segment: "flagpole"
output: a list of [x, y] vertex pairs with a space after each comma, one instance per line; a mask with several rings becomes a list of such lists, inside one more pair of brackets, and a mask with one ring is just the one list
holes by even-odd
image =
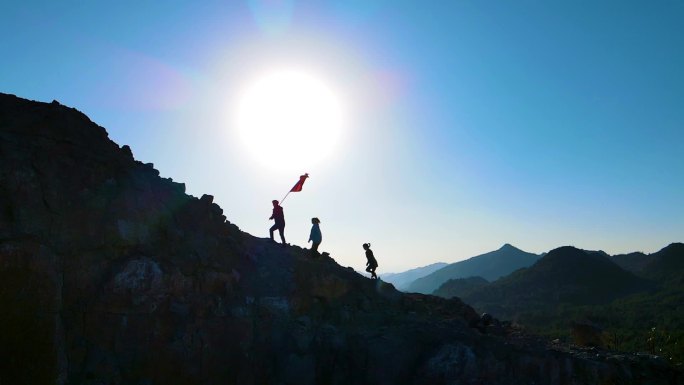
[[288, 193], [284, 196], [280, 202], [280, 205], [282, 205], [282, 204], [288, 195], [289, 195], [291, 191], [292, 190], [288, 191]]

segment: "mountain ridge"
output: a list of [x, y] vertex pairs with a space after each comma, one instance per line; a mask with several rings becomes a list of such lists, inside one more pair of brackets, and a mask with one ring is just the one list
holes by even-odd
[[518, 269], [530, 265], [540, 257], [535, 254], [525, 252], [507, 243], [499, 249], [450, 264], [424, 277], [417, 279], [408, 286], [407, 291], [430, 294], [449, 279], [464, 278], [475, 276], [479, 276], [489, 281], [493, 281]]

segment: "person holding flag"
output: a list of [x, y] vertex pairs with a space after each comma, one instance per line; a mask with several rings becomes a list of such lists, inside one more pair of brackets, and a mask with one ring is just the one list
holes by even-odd
[[274, 220], [275, 224], [270, 228], [270, 239], [275, 242], [273, 234], [276, 229], [278, 230], [282, 243], [282, 245], [286, 245], [284, 234], [285, 221], [284, 216], [284, 212], [282, 207], [277, 200], [272, 200], [273, 208], [272, 214], [269, 220]]
[[275, 224], [270, 228], [270, 239], [274, 241], [273, 231], [278, 230], [282, 243], [282, 245], [286, 245], [284, 234], [285, 221], [284, 217], [284, 213], [281, 204], [287, 197], [291, 192], [298, 192], [302, 191], [303, 185], [305, 181], [310, 175], [306, 173], [303, 175], [301, 175], [299, 180], [285, 196], [281, 201], [276, 200], [272, 200], [273, 208], [272, 214], [269, 220], [274, 220]]

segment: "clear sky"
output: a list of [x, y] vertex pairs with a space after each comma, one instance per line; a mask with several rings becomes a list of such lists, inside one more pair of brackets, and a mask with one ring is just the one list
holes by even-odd
[[[253, 235], [267, 237], [272, 199], [280, 199], [304, 172], [312, 174], [301, 192], [291, 194], [284, 203], [289, 243], [306, 246], [312, 216], [321, 218], [322, 248], [342, 264], [362, 269], [365, 259], [361, 243], [371, 242], [382, 272], [402, 270], [439, 261], [452, 262], [492, 250], [507, 242], [529, 252], [544, 252], [564, 244], [616, 253], [635, 251], [654, 252], [684, 235], [684, 1], [303, 1], [285, 0], [223, 1], [0, 1], [0, 92], [48, 102], [54, 99], [80, 110], [106, 129], [116, 143], [130, 145], [137, 160], [154, 163], [163, 176], [185, 183], [191, 195], [213, 194], [230, 220]], [[341, 134], [325, 157], [305, 166], [282, 163], [245, 146], [236, 126], [236, 106], [252, 84], [267, 72], [294, 69], [316, 78], [334, 95], [345, 115]]]

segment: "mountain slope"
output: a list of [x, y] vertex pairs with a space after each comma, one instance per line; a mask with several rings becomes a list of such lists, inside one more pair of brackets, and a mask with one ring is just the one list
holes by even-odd
[[534, 254], [525, 252], [510, 245], [506, 244], [497, 250], [454, 263], [440, 269], [422, 278], [416, 280], [408, 286], [407, 291], [427, 294], [431, 293], [444, 283], [450, 279], [464, 278], [476, 276], [482, 277], [487, 280], [492, 281], [509, 274], [514, 271], [520, 268], [529, 266], [537, 260], [540, 256]]
[[445, 298], [462, 297], [466, 296], [477, 289], [487, 286], [490, 283], [482, 277], [470, 277], [468, 278], [450, 279], [439, 287], [433, 294]]
[[404, 291], [410, 283], [417, 279], [425, 276], [448, 265], [446, 263], [440, 262], [429, 265], [412, 269], [398, 273], [393, 273], [381, 274], [380, 278], [387, 282], [391, 283], [398, 289]]
[[[284, 247], [245, 233], [229, 222], [208, 194], [199, 199], [185, 194], [183, 185], [161, 177], [152, 165], [135, 161], [128, 146], [120, 147], [108, 139], [106, 131], [75, 110], [53, 103], [36, 103], [0, 93], [0, 337], [0, 383], [5, 384], [375, 384], [444, 384], [481, 382], [490, 384], [569, 383], [596, 383], [605, 378], [628, 384], [651, 382], [674, 384], [681, 378], [679, 372], [650, 359], [633, 360], [623, 356], [587, 358], [580, 353], [558, 351], [520, 335], [508, 335], [506, 330], [484, 336], [470, 326], [480, 321], [474, 310], [459, 301], [415, 294], [406, 295], [381, 282], [369, 280], [327, 258], [311, 259], [306, 251], [295, 246]], [[551, 373], [539, 368], [559, 368]]]
[[646, 277], [660, 281], [677, 281], [674, 283], [684, 286], [684, 243], [672, 243], [659, 251], [648, 256], [653, 260], [642, 269], [640, 273]]

